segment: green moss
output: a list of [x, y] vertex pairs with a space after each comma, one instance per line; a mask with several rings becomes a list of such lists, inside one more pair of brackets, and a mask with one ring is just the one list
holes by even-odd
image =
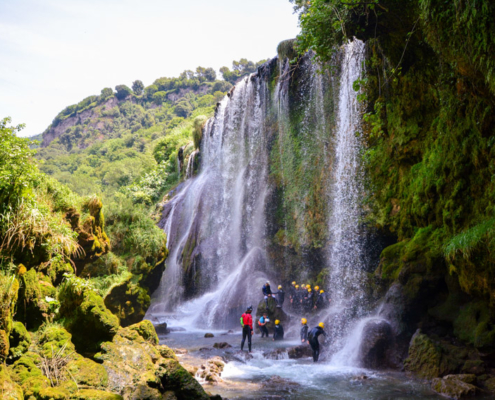
[[77, 384], [98, 389], [101, 388], [106, 388], [108, 384], [108, 376], [104, 366], [89, 359], [80, 357], [79, 359], [69, 362], [66, 368], [72, 378]]
[[31, 352], [27, 352], [20, 357], [11, 367], [12, 375], [13, 378], [18, 384], [23, 385], [29, 378], [40, 377], [44, 378], [40, 368], [39, 367], [41, 360], [40, 356], [38, 354]]
[[436, 346], [426, 335], [417, 332], [412, 338], [409, 350], [408, 357], [404, 362], [404, 366], [407, 371], [414, 372], [420, 377], [428, 379], [431, 379], [435, 377], [441, 376], [442, 372], [440, 367], [442, 358], [442, 353], [440, 347]]
[[31, 338], [24, 325], [20, 322], [15, 321], [13, 324], [13, 328], [10, 334], [10, 344], [9, 359], [11, 362], [16, 360], [24, 353], [28, 350], [31, 343]]
[[3, 398], [11, 400], [23, 400], [24, 398], [23, 392], [20, 386], [11, 379], [5, 366], [0, 365], [0, 392]]
[[135, 331], [145, 340], [151, 343], [151, 344], [158, 345], [159, 341], [156, 331], [150, 320], [144, 320], [136, 324], [130, 326], [129, 329]]
[[122, 396], [109, 392], [102, 391], [96, 390], [80, 390], [71, 396], [71, 400], [123, 400]]
[[61, 305], [59, 313], [64, 325], [68, 331], [72, 333], [74, 345], [81, 351], [98, 351], [100, 342], [110, 340], [117, 331], [119, 327], [119, 322], [117, 317], [115, 316], [105, 307], [103, 299], [92, 290], [84, 280], [73, 277], [62, 284], [59, 294], [59, 300]]
[[462, 307], [461, 308], [458, 318], [454, 321], [454, 331], [457, 336], [468, 343], [480, 348], [487, 346], [492, 346], [495, 341], [495, 327], [493, 326], [490, 314], [490, 310], [487, 303], [482, 301], [474, 301]]
[[197, 380], [192, 377], [178, 362], [172, 359], [161, 359], [159, 363], [159, 368], [157, 373], [165, 390], [173, 390], [179, 399], [198, 400], [207, 400], [209, 397]]

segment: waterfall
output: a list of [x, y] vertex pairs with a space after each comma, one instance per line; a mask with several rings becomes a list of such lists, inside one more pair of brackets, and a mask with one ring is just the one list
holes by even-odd
[[[359, 159], [360, 140], [358, 135], [361, 111], [353, 87], [353, 82], [361, 76], [364, 57], [364, 44], [356, 40], [342, 47], [335, 58], [340, 66], [335, 73], [330, 73], [312, 60], [312, 54], [305, 55], [294, 68], [287, 60], [270, 60], [255, 73], [243, 79], [218, 105], [214, 116], [205, 125], [201, 145], [201, 162], [198, 176], [192, 174], [196, 151], [190, 156], [186, 172], [187, 180], [179, 185], [164, 208], [161, 226], [167, 234], [170, 252], [159, 289], [154, 293], [148, 317], [160, 315], [180, 315], [181, 323], [207, 328], [223, 328], [238, 326], [238, 317], [248, 305], [256, 306], [262, 298], [261, 287], [266, 279], [293, 281], [284, 275], [289, 263], [293, 269], [295, 248], [302, 265], [300, 279], [306, 279], [304, 270], [315, 267], [310, 249], [327, 256], [328, 286], [333, 305], [324, 318], [329, 324], [334, 353], [341, 349], [354, 322], [366, 313], [363, 301], [360, 231], [362, 176]], [[317, 213], [307, 211], [317, 193]], [[314, 220], [323, 221], [317, 233], [311, 231]], [[279, 252], [274, 251], [274, 238], [278, 235], [278, 240]], [[291, 183], [297, 178], [297, 186]]]
[[[332, 183], [329, 188], [329, 194], [331, 209], [331, 217], [329, 221], [329, 231], [330, 235], [328, 251], [329, 287], [332, 303], [328, 317], [329, 323], [327, 328], [332, 344], [332, 352], [337, 352], [332, 359], [333, 362], [339, 364], [352, 362], [357, 356], [353, 353], [356, 349], [349, 350], [347, 336], [352, 335], [351, 343], [356, 342], [358, 348], [360, 341], [360, 335], [356, 334], [354, 326], [367, 312], [364, 285], [366, 277], [363, 262], [364, 241], [361, 233], [362, 201], [364, 190], [363, 183], [364, 179], [360, 153], [362, 146], [360, 138], [360, 127], [362, 112], [361, 105], [357, 99], [357, 94], [353, 89], [353, 83], [361, 77], [364, 60], [364, 43], [356, 40], [344, 45], [342, 69], [338, 94], [338, 102], [337, 125], [334, 138], [334, 159]], [[342, 352], [351, 351], [352, 358], [342, 357]]]
[[[202, 142], [201, 172], [196, 178], [188, 179], [175, 197], [166, 204], [163, 216], [164, 222], [163, 227], [168, 235], [170, 252], [165, 273], [148, 314], [156, 314], [175, 311], [186, 300], [205, 293], [201, 301], [202, 323], [207, 326], [229, 326], [229, 321], [249, 304], [254, 304], [258, 299], [256, 287], [260, 287], [266, 278], [265, 229], [265, 200], [270, 189], [268, 183], [268, 145], [264, 127], [267, 90], [266, 83], [254, 74], [239, 83], [229, 97], [225, 97], [216, 110], [215, 118], [208, 121], [205, 127]], [[191, 156], [187, 170], [188, 177], [192, 175], [193, 154]]]

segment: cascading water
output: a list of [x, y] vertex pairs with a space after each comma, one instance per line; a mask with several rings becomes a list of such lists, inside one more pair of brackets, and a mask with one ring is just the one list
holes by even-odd
[[[292, 151], [284, 139], [292, 134], [291, 113], [296, 106], [303, 110], [298, 123], [297, 134], [303, 145], [297, 150], [303, 157], [302, 168], [310, 168], [315, 151], [319, 152], [316, 169], [329, 197], [326, 217], [330, 237], [328, 251], [329, 284], [332, 306], [328, 315], [334, 353], [343, 347], [346, 334], [355, 319], [364, 315], [359, 222], [361, 210], [362, 176], [359, 160], [360, 143], [355, 131], [359, 131], [360, 109], [352, 83], [361, 76], [365, 44], [356, 40], [344, 46], [338, 57], [341, 63], [340, 76], [327, 78], [318, 72], [320, 67], [307, 57], [299, 67], [298, 90], [299, 104], [290, 107], [290, 82], [294, 73], [286, 59], [278, 62], [279, 77], [275, 89], [270, 90], [269, 81], [276, 64], [270, 63], [253, 75], [241, 81], [219, 105], [214, 118], [205, 125], [201, 147], [201, 171], [197, 177], [188, 179], [177, 189], [177, 193], [165, 206], [162, 225], [168, 236], [170, 252], [160, 289], [155, 293], [148, 315], [170, 313], [191, 314], [190, 322], [194, 322], [196, 316], [201, 314], [201, 320], [195, 323], [204, 327], [228, 327], [237, 325], [238, 316], [248, 304], [258, 304], [260, 289], [265, 278], [276, 275], [267, 252], [267, 201], [274, 188], [269, 178], [272, 144], [277, 139], [281, 174], [290, 180], [291, 165], [284, 165], [284, 157]], [[336, 115], [325, 104], [325, 93], [334, 91]], [[305, 200], [296, 205], [296, 215], [305, 213]], [[297, 196], [306, 200], [312, 187], [305, 187]], [[283, 205], [285, 232], [291, 216]], [[308, 234], [297, 223], [302, 243]], [[190, 177], [193, 162], [190, 157], [187, 170]], [[282, 198], [294, 197], [294, 193], [283, 193]]]
[[[253, 75], [239, 83], [229, 97], [225, 97], [218, 107], [215, 118], [208, 121], [204, 131], [202, 146], [202, 170], [197, 178], [186, 181], [183, 188], [166, 206], [164, 213], [164, 227], [169, 239], [170, 254], [160, 288], [154, 296], [154, 303], [149, 312], [154, 315], [175, 310], [184, 300], [206, 292], [199, 302], [190, 303], [196, 314], [201, 314], [202, 323], [207, 326], [230, 326], [232, 318], [257, 299], [255, 287], [261, 287], [266, 272], [265, 235], [265, 204], [268, 191], [268, 146], [264, 129], [266, 97], [267, 90], [265, 82]], [[187, 304], [181, 311], [187, 313]], [[202, 311], [196, 309], [199, 303]]]

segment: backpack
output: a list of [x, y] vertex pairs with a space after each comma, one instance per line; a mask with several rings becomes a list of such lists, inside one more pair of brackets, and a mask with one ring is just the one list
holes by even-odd
[[243, 318], [241, 315], [240, 319], [240, 323], [243, 328], [244, 326]]

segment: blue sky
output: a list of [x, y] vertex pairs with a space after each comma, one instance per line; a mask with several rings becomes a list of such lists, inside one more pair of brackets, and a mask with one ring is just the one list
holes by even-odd
[[233, 59], [247, 58], [254, 61], [275, 56], [277, 44], [282, 40], [295, 37], [299, 30], [296, 16], [292, 11], [292, 4], [287, 0], [79, 0], [0, 0], [0, 118], [11, 116], [14, 124], [25, 123], [26, 127], [20, 135], [30, 136], [43, 132], [60, 110], [93, 94], [99, 94], [102, 88], [125, 84], [129, 85], [138, 78], [147, 86], [161, 76], [176, 76], [186, 69], [194, 69], [199, 65], [218, 69], [225, 65], [230, 67]]

